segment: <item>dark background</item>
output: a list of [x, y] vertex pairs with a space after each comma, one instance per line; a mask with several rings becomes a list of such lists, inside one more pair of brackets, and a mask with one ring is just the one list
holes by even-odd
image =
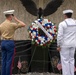
[[[15, 41], [16, 49], [16, 53], [15, 54], [13, 66], [12, 70], [14, 74], [20, 73], [35, 72], [51, 72], [56, 73], [60, 73], [62, 72], [58, 71], [57, 67], [56, 67], [58, 62], [60, 58], [58, 57], [60, 57], [59, 54], [59, 53], [56, 49], [56, 44], [57, 46], [56, 41], [50, 45], [50, 47], [43, 48], [38, 46], [34, 45], [31, 44], [31, 40], [21, 40], [19, 41]], [[19, 70], [17, 66], [18, 64], [19, 59], [22, 64], [22, 68]], [[0, 51], [0, 70], [1, 68], [1, 49]]]

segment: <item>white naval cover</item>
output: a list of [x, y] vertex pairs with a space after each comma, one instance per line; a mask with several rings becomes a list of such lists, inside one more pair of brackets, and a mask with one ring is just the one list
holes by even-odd
[[15, 10], [9, 10], [7, 11], [2, 12], [5, 14], [13, 14]]
[[73, 10], [69, 9], [68, 10], [64, 10], [63, 13], [64, 14], [69, 13], [73, 13]]

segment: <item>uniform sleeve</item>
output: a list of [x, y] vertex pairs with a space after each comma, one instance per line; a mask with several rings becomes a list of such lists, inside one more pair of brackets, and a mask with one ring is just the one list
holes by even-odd
[[1, 27], [0, 29], [0, 41], [1, 39]]
[[0, 37], [1, 35], [1, 26], [0, 28]]
[[58, 31], [57, 38], [57, 46], [61, 46], [63, 42], [63, 25], [60, 23], [58, 27]]
[[20, 23], [11, 23], [12, 26], [16, 29], [23, 27], [22, 26], [22, 24]]

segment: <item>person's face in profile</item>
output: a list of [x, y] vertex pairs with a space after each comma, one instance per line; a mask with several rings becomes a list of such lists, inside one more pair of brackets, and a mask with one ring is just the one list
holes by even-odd
[[64, 19], [68, 18], [67, 17], [65, 13], [64, 15]]
[[11, 21], [14, 15], [12, 13], [10, 16], [10, 19]]

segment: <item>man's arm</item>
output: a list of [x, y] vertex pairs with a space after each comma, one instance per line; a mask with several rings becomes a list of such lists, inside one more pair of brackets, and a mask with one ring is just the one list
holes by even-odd
[[63, 41], [63, 26], [60, 22], [58, 29], [57, 40], [57, 50], [60, 51], [61, 50], [61, 46]]
[[26, 24], [18, 19], [14, 16], [13, 15], [14, 20], [18, 22], [24, 27]]
[[1, 39], [1, 31], [0, 33], [0, 41]]

